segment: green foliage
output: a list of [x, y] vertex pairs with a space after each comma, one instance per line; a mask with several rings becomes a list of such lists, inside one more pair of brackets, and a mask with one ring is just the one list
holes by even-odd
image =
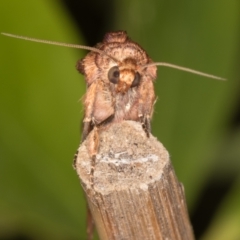
[[[85, 86], [82, 76], [75, 70], [76, 61], [83, 55], [78, 50], [33, 43], [1, 36], [1, 75], [0, 100], [1, 104], [0, 143], [1, 160], [0, 177], [0, 235], [18, 232], [36, 239], [82, 239], [85, 234], [85, 204], [78, 179], [72, 167], [72, 160], [80, 140], [80, 122], [82, 115], [82, 107], [78, 100], [84, 94]], [[83, 40], [78, 37], [66, 13], [56, 1], [0, 1], [1, 17], [1, 31], [34, 37], [71, 43], [83, 43]]]
[[[83, 56], [83, 51], [23, 41], [0, 36], [0, 67], [0, 102], [1, 106], [0, 129], [0, 238], [17, 233], [36, 239], [85, 239], [85, 203], [78, 179], [71, 166], [74, 153], [80, 140], [79, 125], [82, 115], [82, 106], [78, 101], [84, 93], [85, 87], [83, 79], [74, 68], [76, 61]], [[114, 22], [117, 29], [127, 30], [131, 38], [140, 44], [149, 54], [153, 60], [172, 63], [228, 78], [227, 82], [213, 80], [171, 69], [158, 68], [158, 78], [155, 84], [158, 97], [153, 122], [153, 132], [169, 151], [178, 177], [184, 183], [189, 209], [193, 210], [199, 195], [206, 182], [212, 177], [221, 180], [227, 178], [232, 174], [239, 174], [240, 142], [239, 133], [231, 133], [226, 126], [236, 105], [239, 83], [239, 76], [237, 64], [239, 47], [239, 1], [163, 1], [123, 0], [116, 2], [116, 19], [110, 20]], [[84, 44], [63, 6], [56, 1], [22, 1], [0, 1], [0, 31], [32, 37], [63, 42]], [[229, 239], [240, 239], [239, 227], [240, 217], [238, 204], [240, 192], [239, 181], [220, 207], [217, 215], [203, 239], [227, 239], [219, 236], [233, 236]]]

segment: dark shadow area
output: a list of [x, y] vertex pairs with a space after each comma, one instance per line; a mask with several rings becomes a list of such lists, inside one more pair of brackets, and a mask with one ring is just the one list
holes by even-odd
[[232, 187], [234, 183], [236, 180], [236, 176], [232, 178], [221, 182], [214, 180], [210, 181], [203, 191], [201, 195], [200, 197], [199, 195], [197, 206], [196, 204], [195, 211], [190, 215], [192, 225], [193, 227], [196, 240], [199, 239], [208, 228], [216, 213], [221, 203]]
[[19, 234], [15, 233], [17, 234], [11, 234], [8, 236], [6, 236], [2, 238], [0, 238], [0, 240], [32, 240], [31, 238], [23, 234], [17, 233]]
[[108, 0], [97, 1], [95, 0], [85, 0], [80, 1], [76, 0], [62, 0], [63, 4], [69, 12], [78, 28], [84, 36], [89, 46], [94, 46], [96, 43], [101, 41], [105, 33], [111, 31], [113, 26], [112, 27], [112, 22], [114, 22], [114, 1]]

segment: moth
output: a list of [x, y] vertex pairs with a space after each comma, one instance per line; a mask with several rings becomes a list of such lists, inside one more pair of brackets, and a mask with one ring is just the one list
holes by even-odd
[[[99, 129], [102, 129], [110, 124], [126, 120], [133, 120], [141, 123], [148, 137], [151, 131], [151, 121], [154, 104], [156, 100], [156, 96], [154, 90], [154, 82], [157, 77], [157, 66], [162, 66], [169, 67], [199, 75], [220, 80], [226, 80], [223, 78], [201, 72], [191, 69], [163, 62], [154, 62], [140, 45], [130, 39], [125, 31], [108, 32], [104, 37], [102, 42], [98, 43], [95, 47], [63, 43], [26, 37], [7, 33], [1, 33], [7, 36], [37, 42], [75, 48], [85, 49], [90, 51], [84, 58], [78, 61], [76, 67], [79, 72], [84, 75], [87, 87], [86, 93], [83, 99], [84, 111], [82, 142], [86, 139], [90, 132], [93, 131], [92, 143], [89, 147], [89, 153], [92, 159], [90, 175], [90, 181], [93, 188], [94, 186], [94, 172], [95, 158], [98, 151], [99, 140], [98, 135]], [[73, 165], [75, 166], [75, 160]], [[75, 158], [77, 157], [77, 152]]]

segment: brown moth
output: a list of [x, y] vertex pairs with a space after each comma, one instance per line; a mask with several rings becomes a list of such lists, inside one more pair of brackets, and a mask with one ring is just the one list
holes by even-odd
[[[154, 81], [157, 76], [157, 66], [165, 66], [211, 78], [222, 80], [226, 79], [187, 68], [163, 62], [153, 62], [145, 51], [135, 42], [130, 39], [125, 31], [118, 31], [116, 32], [110, 32], [105, 35], [103, 41], [99, 43], [94, 47], [70, 44], [32, 38], [5, 33], [1, 34], [11, 37], [42, 43], [89, 50], [91, 51], [81, 60], [77, 62], [77, 70], [85, 77], [87, 88], [83, 103], [84, 107], [84, 114], [82, 140], [83, 142], [90, 132], [94, 131], [91, 143], [88, 150], [92, 160], [90, 174], [90, 181], [93, 189], [94, 187], [94, 172], [95, 158], [98, 151], [98, 131], [105, 128], [110, 124], [126, 120], [130, 120], [137, 121], [141, 123], [148, 137], [151, 131], [151, 126], [150, 122], [152, 117], [153, 108], [156, 98], [154, 90]], [[76, 152], [73, 164], [75, 168]]]

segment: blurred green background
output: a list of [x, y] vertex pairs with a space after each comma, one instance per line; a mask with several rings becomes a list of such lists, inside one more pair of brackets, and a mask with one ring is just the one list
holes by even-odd
[[[163, 61], [195, 69], [227, 78], [226, 82], [209, 79], [172, 69], [158, 68], [158, 78], [155, 84], [158, 97], [153, 120], [153, 132], [169, 151], [177, 176], [184, 185], [190, 214], [197, 239], [208, 240], [240, 239], [240, 85], [239, 61], [240, 57], [240, 2], [235, 0], [227, 1], [223, 0], [201, 1], [128, 0], [116, 1], [109, 0], [101, 1], [90, 0], [86, 1], [29, 0], [23, 1], [0, 1], [0, 31], [32, 37], [70, 43], [93, 45], [100, 41], [107, 31], [118, 30], [126, 30], [131, 38], [140, 44], [148, 53], [154, 61]], [[0, 214], [0, 239], [16, 240], [37, 239], [85, 239], [86, 202], [76, 174], [72, 168], [72, 159], [80, 141], [80, 126], [83, 110], [79, 100], [85, 92], [85, 84], [83, 78], [75, 69], [76, 61], [87, 53], [80, 50], [47, 45], [10, 38], [0, 35]]]

